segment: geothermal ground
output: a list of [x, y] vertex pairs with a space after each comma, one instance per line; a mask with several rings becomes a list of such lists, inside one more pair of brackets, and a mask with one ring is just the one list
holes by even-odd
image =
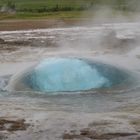
[[93, 92], [86, 93], [72, 94], [67, 95], [63, 94], [59, 95], [48, 95], [31, 92], [19, 92], [7, 90], [7, 87], [12, 80], [16, 80], [16, 77], [27, 69], [30, 68], [42, 60], [51, 57], [75, 57], [88, 58], [114, 66], [130, 72], [139, 79], [140, 69], [140, 23], [120, 23], [95, 25], [88, 27], [84, 26], [78, 27], [42, 29], [15, 31], [1, 31], [0, 34], [0, 90], [0, 139], [17, 140], [60, 140], [64, 139], [73, 140], [94, 140], [98, 139], [109, 140], [140, 140], [140, 86], [139, 81], [131, 87], [126, 87], [118, 90], [112, 89], [106, 91], [102, 90], [97, 90]]

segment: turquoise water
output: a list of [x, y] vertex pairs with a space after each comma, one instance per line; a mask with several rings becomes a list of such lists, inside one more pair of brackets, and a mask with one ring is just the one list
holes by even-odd
[[113, 67], [105, 64], [95, 62], [90, 60], [75, 58], [49, 58], [44, 60], [37, 65], [27, 74], [23, 77], [22, 82], [28, 87], [34, 90], [44, 92], [54, 92], [61, 91], [59, 92], [66, 91], [79, 91], [95, 89], [104, 88], [110, 88], [110, 87], [118, 85], [125, 82], [126, 81], [128, 81], [128, 74]]

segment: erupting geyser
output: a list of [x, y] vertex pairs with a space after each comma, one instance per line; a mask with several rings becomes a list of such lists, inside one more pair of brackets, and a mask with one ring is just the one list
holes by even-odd
[[30, 86], [33, 89], [41, 91], [71, 91], [88, 90], [94, 88], [99, 88], [104, 86], [107, 87], [111, 85], [110, 81], [99, 72], [98, 71], [96, 68], [92, 68], [89, 64], [88, 65], [85, 61], [77, 59], [71, 59], [61, 58], [57, 59], [53, 58], [54, 59], [49, 59], [42, 62], [34, 68], [34, 70], [24, 78], [24, 82]]
[[117, 86], [123, 84], [127, 81], [129, 77], [128, 74], [112, 66], [106, 64], [95, 62], [91, 60], [86, 59], [74, 58], [48, 58], [35, 66], [27, 72], [17, 78], [12, 86], [13, 89], [19, 91], [28, 91], [30, 90], [42, 92], [53, 92], [74, 91], [82, 91], [95, 89], [104, 88], [109, 88], [115, 86]]

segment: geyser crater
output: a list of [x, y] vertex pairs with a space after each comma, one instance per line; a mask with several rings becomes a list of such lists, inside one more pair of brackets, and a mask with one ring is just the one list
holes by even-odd
[[33, 91], [45, 93], [60, 92], [67, 92], [67, 93], [71, 92], [84, 91], [100, 89], [106, 89], [119, 87], [130, 84], [132, 80], [132, 76], [127, 72], [125, 71], [110, 65], [94, 61], [92, 59], [76, 58], [63, 58], [59, 57], [61, 58], [48, 58], [42, 61], [33, 67], [22, 74], [17, 76], [11, 80], [9, 86], [8, 84], [8, 89], [14, 91]]

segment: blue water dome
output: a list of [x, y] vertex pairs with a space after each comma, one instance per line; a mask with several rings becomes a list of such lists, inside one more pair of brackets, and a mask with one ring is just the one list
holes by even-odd
[[71, 58], [49, 58], [44, 60], [34, 67], [22, 80], [25, 85], [34, 90], [44, 92], [48, 92], [67, 91], [78, 91], [95, 89], [96, 88], [109, 87], [113, 84], [112, 83], [107, 77], [107, 76], [100, 71], [100, 66], [88, 63], [87, 61], [83, 59]]

